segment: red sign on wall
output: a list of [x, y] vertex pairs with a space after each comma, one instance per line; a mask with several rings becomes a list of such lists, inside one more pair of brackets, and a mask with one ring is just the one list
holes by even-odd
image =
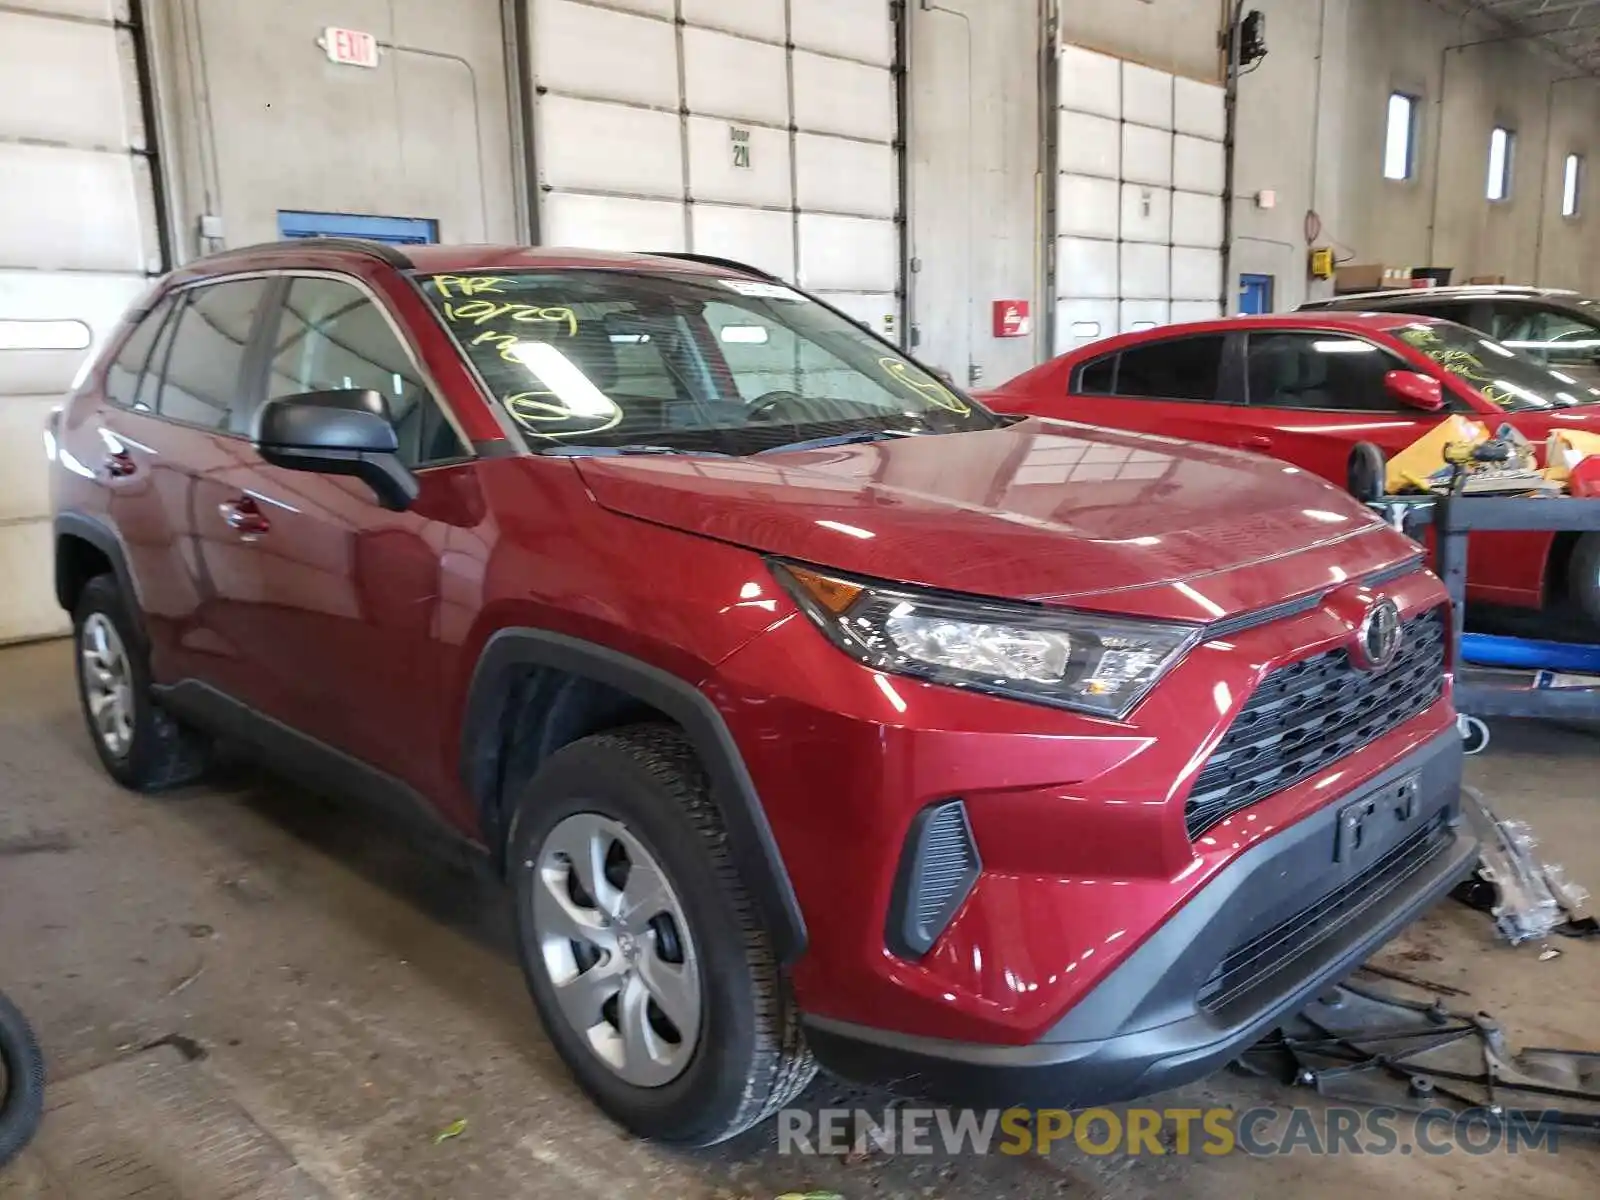
[[375, 36], [369, 33], [353, 29], [338, 27], [327, 27], [323, 33], [322, 44], [330, 61], [341, 64], [375, 69], [379, 63], [378, 47]]
[[997, 300], [993, 302], [993, 336], [997, 338], [1013, 338], [1031, 335], [1030, 300], [1012, 300]]

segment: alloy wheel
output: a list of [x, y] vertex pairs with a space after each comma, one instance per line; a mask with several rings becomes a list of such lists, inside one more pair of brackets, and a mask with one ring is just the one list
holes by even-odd
[[133, 739], [134, 703], [131, 667], [125, 646], [113, 622], [104, 613], [94, 612], [85, 620], [80, 639], [80, 649], [84, 697], [92, 727], [107, 752], [116, 758], [124, 758], [129, 751]]
[[600, 1060], [625, 1082], [642, 1087], [660, 1087], [681, 1075], [693, 1057], [701, 1029], [702, 993], [695, 947], [684, 909], [661, 866], [632, 831], [616, 821], [596, 813], [578, 813], [561, 820], [545, 838], [534, 867], [531, 907], [537, 949], [564, 1018]]

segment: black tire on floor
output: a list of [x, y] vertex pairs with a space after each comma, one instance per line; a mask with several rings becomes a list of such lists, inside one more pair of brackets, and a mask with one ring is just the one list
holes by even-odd
[[[816, 1067], [802, 1040], [797, 1012], [729, 848], [704, 770], [683, 732], [671, 725], [646, 724], [586, 737], [551, 755], [522, 790], [510, 835], [507, 862], [515, 896], [518, 948], [526, 978], [552, 1042], [579, 1083], [607, 1114], [638, 1136], [700, 1147], [720, 1142], [760, 1122], [798, 1095], [814, 1076]], [[621, 824], [655, 858], [681, 902], [699, 962], [701, 1027], [694, 1053], [680, 1075], [659, 1086], [643, 1087], [624, 1080], [604, 1062], [562, 1012], [537, 939], [532, 908], [541, 851], [550, 833], [567, 817], [593, 812]]]
[[42, 1115], [45, 1080], [44, 1060], [29, 1025], [18, 1010], [4, 995], [0, 995], [0, 1056], [5, 1067], [0, 1075], [5, 1090], [0, 1101], [0, 1167], [4, 1167], [26, 1147], [36, 1131]]
[[1600, 628], [1600, 534], [1591, 532], [1580, 536], [1574, 545], [1568, 566], [1567, 581], [1568, 597], [1594, 630]]
[[[92, 744], [107, 772], [124, 787], [143, 792], [154, 792], [192, 782], [203, 774], [209, 762], [210, 743], [203, 736], [185, 727], [154, 701], [148, 663], [138, 640], [121, 591], [113, 575], [95, 576], [82, 590], [74, 616], [75, 667], [80, 702]], [[114, 753], [99, 732], [90, 713], [83, 652], [85, 626], [96, 613], [110, 621], [120, 639], [128, 663], [133, 714], [131, 743], [123, 753]]]

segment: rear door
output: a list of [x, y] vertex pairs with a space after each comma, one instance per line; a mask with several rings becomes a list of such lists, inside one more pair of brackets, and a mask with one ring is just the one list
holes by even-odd
[[[1228, 334], [1201, 334], [1142, 342], [1086, 363], [1075, 370], [1067, 385], [1075, 400], [1063, 412], [1074, 419], [1116, 428], [1225, 445], [1233, 444], [1237, 436], [1235, 421], [1242, 408], [1242, 391]], [[1228, 403], [1227, 396], [1239, 396], [1240, 404]]]
[[168, 621], [172, 628], [168, 659], [158, 674], [166, 682], [190, 678], [259, 703], [269, 700], [254, 690], [245, 647], [230, 635], [224, 615], [238, 584], [240, 532], [230, 525], [224, 478], [250, 448], [231, 428], [233, 412], [246, 401], [252, 384], [248, 367], [261, 315], [275, 282], [264, 275], [205, 282], [185, 289], [164, 341], [151, 360], [153, 414], [131, 414], [138, 427], [130, 437], [150, 462], [149, 498], [142, 509], [150, 535], [130, 548], [140, 580], [156, 579], [171, 594]]

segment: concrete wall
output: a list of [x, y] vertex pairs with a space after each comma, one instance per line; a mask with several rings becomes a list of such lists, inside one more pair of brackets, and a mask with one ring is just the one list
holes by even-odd
[[[1342, 259], [1399, 266], [1450, 265], [1458, 283], [1478, 274], [1600, 291], [1600, 216], [1591, 211], [1575, 222], [1560, 216], [1560, 173], [1567, 153], [1583, 153], [1591, 165], [1600, 161], [1600, 85], [1585, 81], [1556, 82], [1572, 71], [1536, 55], [1524, 41], [1469, 45], [1499, 34], [1426, 0], [1250, 0], [1267, 14], [1269, 57], [1240, 81], [1235, 169], [1235, 270], [1274, 275], [1279, 309], [1331, 290], [1330, 285], [1308, 285], [1305, 275], [1307, 210], [1316, 210], [1324, 228], [1318, 244], [1334, 244]], [[1398, 90], [1421, 98], [1415, 178], [1385, 181], [1381, 171], [1388, 97]], [[1489, 134], [1497, 123], [1517, 131], [1513, 192], [1508, 202], [1490, 203], [1485, 196]], [[1252, 199], [1263, 188], [1277, 191], [1278, 208], [1263, 212]]]
[[[514, 240], [517, 235], [513, 153], [499, 0], [273, 0], [272, 4], [217, 0], [149, 0], [170, 171], [177, 251], [181, 259], [218, 247], [275, 239], [279, 209], [436, 218], [444, 241]], [[377, 69], [332, 65], [315, 40], [329, 24], [372, 32], [385, 47]], [[219, 242], [199, 238], [199, 217], [206, 213], [222, 217], [226, 237]]]

